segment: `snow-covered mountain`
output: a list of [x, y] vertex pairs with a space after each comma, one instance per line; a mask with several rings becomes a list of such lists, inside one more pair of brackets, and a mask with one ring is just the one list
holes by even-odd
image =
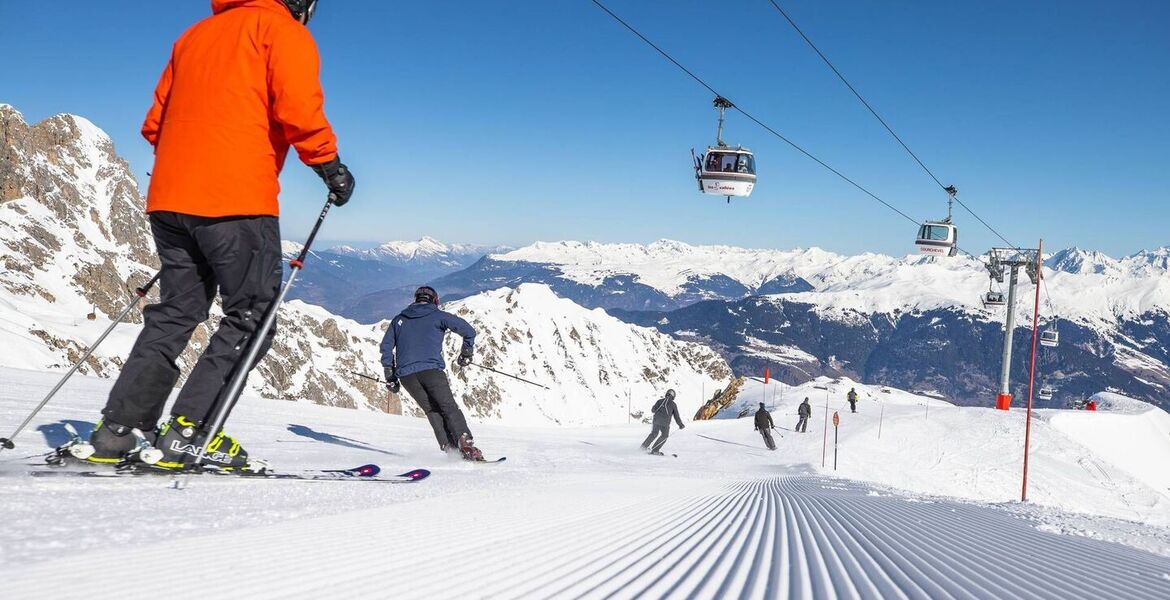
[[447, 294], [465, 296], [489, 289], [529, 282], [547, 283], [559, 294], [591, 307], [637, 310], [667, 310], [707, 299], [736, 299], [751, 295], [805, 291], [813, 288], [794, 271], [790, 253], [768, 250], [753, 250], [724, 246], [695, 246], [671, 240], [660, 240], [649, 245], [562, 241], [553, 243], [540, 242], [506, 253], [488, 255], [466, 269], [434, 281]]
[[483, 256], [490, 254], [510, 251], [512, 248], [500, 245], [450, 244], [444, 243], [428, 236], [415, 241], [389, 241], [371, 249], [360, 249], [345, 245], [328, 248], [325, 253], [378, 261], [394, 265], [421, 268], [428, 267], [440, 270], [452, 271], [468, 266]]
[[[143, 284], [157, 268], [137, 186], [127, 163], [116, 155], [110, 138], [84, 118], [62, 114], [30, 127], [13, 107], [0, 105], [0, 292], [0, 365], [41, 370], [65, 370], [132, 297], [132, 287]], [[625, 391], [648, 396], [670, 387], [715, 387], [730, 380], [730, 368], [713, 351], [555, 299], [546, 289], [527, 288], [517, 291], [451, 305], [483, 328], [480, 359], [486, 364], [538, 375], [554, 390], [541, 398], [488, 371], [472, 370], [454, 377], [457, 392], [474, 415], [546, 423], [608, 422], [627, 419]], [[383, 386], [352, 373], [379, 375], [378, 345], [388, 322], [364, 325], [294, 299], [282, 306], [276, 340], [249, 383], [251, 393], [345, 407], [397, 411]], [[140, 314], [135, 310], [82, 368], [83, 373], [114, 377], [139, 330]], [[208, 328], [201, 325], [179, 363], [185, 374], [208, 339]], [[314, 266], [326, 265], [328, 256], [313, 255]], [[300, 250], [295, 243], [285, 243], [286, 254]], [[621, 352], [611, 346], [612, 340], [623, 340]]]
[[[372, 249], [360, 249], [344, 246], [313, 250], [313, 256], [318, 262], [300, 276], [300, 284], [290, 291], [290, 297], [321, 306], [336, 314], [367, 323], [374, 323], [395, 313], [411, 301], [416, 288], [436, 278], [464, 268], [490, 253], [511, 250], [505, 246], [486, 246], [467, 244], [445, 244], [427, 236], [417, 241], [390, 241]], [[285, 258], [294, 257], [303, 246], [298, 242], [284, 241]]]
[[[484, 258], [472, 266], [434, 282], [444, 295], [474, 293], [499, 286], [534, 281], [548, 284], [556, 293], [589, 307], [603, 307], [619, 318], [719, 348], [739, 373], [759, 373], [768, 364], [789, 381], [798, 382], [821, 375], [844, 376], [911, 389], [924, 387], [938, 390], [961, 403], [990, 403], [998, 376], [1003, 308], [985, 308], [980, 297], [992, 286], [982, 261], [965, 257], [936, 261], [917, 256], [894, 257], [877, 254], [845, 256], [818, 249], [753, 250], [661, 240], [650, 245], [567, 242], [543, 243]], [[1042, 325], [1059, 327], [1064, 342], [1058, 349], [1043, 349], [1040, 360], [1042, 381], [1059, 388], [1054, 404], [1107, 387], [1153, 402], [1163, 402], [1170, 387], [1170, 274], [1167, 265], [1170, 248], [1161, 248], [1118, 259], [1079, 249], [1062, 250], [1047, 259], [1041, 306]], [[1027, 354], [1034, 286], [1020, 286], [1013, 370], [1019, 383]]]
[[[548, 390], [475, 367], [459, 370], [453, 375], [453, 391], [474, 414], [503, 421], [568, 424], [614, 424], [642, 418], [648, 407], [670, 387], [677, 390], [680, 413], [693, 413], [707, 397], [730, 383], [731, 369], [719, 355], [706, 346], [676, 340], [653, 329], [628, 325], [598, 309], [589, 310], [556, 295], [546, 285], [528, 284], [497, 290], [448, 304], [444, 308], [466, 318], [477, 330], [477, 363], [548, 386]], [[460, 342], [456, 336], [447, 336], [448, 356], [457, 356]]]

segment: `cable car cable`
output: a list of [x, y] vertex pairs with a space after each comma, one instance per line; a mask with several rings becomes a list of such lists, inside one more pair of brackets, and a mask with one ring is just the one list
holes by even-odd
[[[782, 7], [774, 0], [768, 0], [772, 5], [852, 93], [916, 162], [934, 181], [944, 191], [948, 188], [939, 179], [911, 149], [904, 141], [844, 76], [826, 56], [800, 28]], [[961, 200], [955, 196], [954, 200], [1000, 239], [1014, 249], [1019, 248], [1009, 241]]]
[[[922, 222], [913, 218], [826, 163], [741, 108], [733, 103], [734, 109], [758, 125], [853, 186], [917, 226]], [[597, 6], [676, 66], [709, 91], [719, 97], [727, 98], [727, 96], [718, 92], [711, 86], [624, 20], [614, 13], [598, 0], [590, 0]]]

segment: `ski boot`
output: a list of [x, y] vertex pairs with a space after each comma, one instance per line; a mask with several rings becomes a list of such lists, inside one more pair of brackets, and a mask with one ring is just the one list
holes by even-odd
[[130, 455], [136, 453], [145, 447], [150, 447], [150, 442], [142, 432], [134, 428], [112, 422], [108, 422], [103, 419], [97, 424], [88, 441], [84, 440], [72, 424], [66, 422], [63, 427], [70, 437], [70, 441], [59, 447], [45, 459], [49, 465], [62, 465], [66, 459], [70, 458], [93, 463], [114, 465], [121, 462]]
[[[205, 435], [196, 422], [181, 415], [175, 415], [160, 429], [154, 449], [158, 453], [149, 455], [142, 454], [143, 461], [157, 468], [182, 470], [195, 461], [199, 454]], [[261, 472], [269, 466], [265, 461], [250, 460], [247, 453], [236, 439], [220, 431], [212, 438], [198, 467], [230, 471], [238, 471]]]
[[474, 446], [474, 442], [472, 438], [469, 434], [464, 433], [460, 436], [459, 443], [459, 450], [464, 460], [475, 461], [483, 461], [485, 460], [481, 451]]

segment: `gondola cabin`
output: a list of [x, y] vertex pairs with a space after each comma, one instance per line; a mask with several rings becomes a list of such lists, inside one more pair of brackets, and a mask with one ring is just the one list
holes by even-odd
[[1038, 398], [1042, 400], [1051, 400], [1055, 392], [1054, 388], [1050, 386], [1041, 386], [1037, 394]]
[[712, 146], [700, 157], [695, 157], [696, 177], [701, 193], [730, 197], [749, 197], [757, 180], [754, 156], [750, 150], [742, 147]]
[[947, 221], [927, 221], [920, 227], [916, 243], [920, 253], [932, 256], [954, 256], [957, 252], [957, 226]]
[[1040, 345], [1051, 347], [1059, 346], [1059, 332], [1054, 328], [1050, 328], [1041, 332], [1040, 341]]

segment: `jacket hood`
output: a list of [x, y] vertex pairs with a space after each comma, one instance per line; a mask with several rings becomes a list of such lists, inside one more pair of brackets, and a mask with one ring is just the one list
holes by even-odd
[[213, 14], [219, 14], [227, 10], [243, 6], [250, 6], [270, 8], [275, 8], [280, 10], [292, 17], [285, 4], [280, 0], [211, 0], [211, 6]]
[[413, 303], [401, 312], [401, 316], [411, 319], [423, 317], [431, 314], [439, 310], [437, 305], [426, 303]]

